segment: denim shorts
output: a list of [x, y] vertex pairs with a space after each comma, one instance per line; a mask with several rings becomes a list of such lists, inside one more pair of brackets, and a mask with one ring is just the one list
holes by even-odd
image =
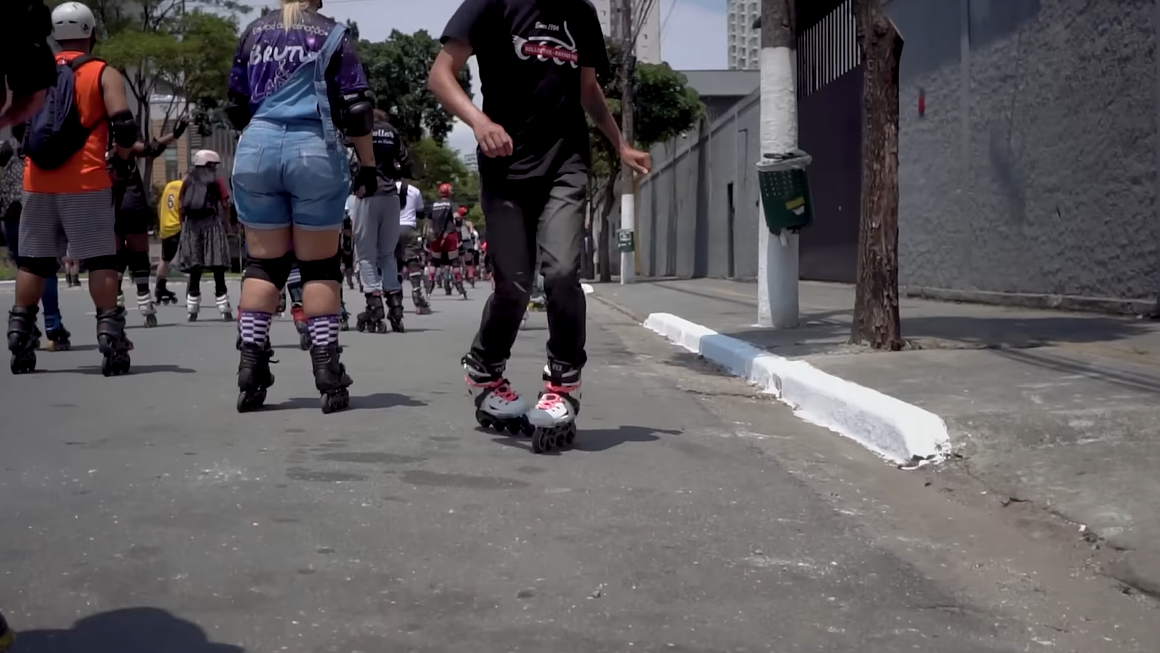
[[346, 200], [350, 193], [350, 174], [346, 157], [338, 150], [328, 149], [321, 124], [307, 123], [288, 125], [257, 121], [245, 128], [237, 145], [233, 173], [234, 197], [240, 223], [251, 229], [273, 229], [293, 226], [307, 230], [333, 230], [342, 228]]

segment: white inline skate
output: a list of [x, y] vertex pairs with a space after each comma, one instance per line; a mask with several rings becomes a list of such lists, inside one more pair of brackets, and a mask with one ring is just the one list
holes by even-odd
[[228, 294], [224, 294], [215, 298], [217, 308], [221, 314], [224, 321], [233, 321], [236, 319], [233, 313]]
[[527, 401], [512, 389], [510, 382], [503, 376], [503, 365], [492, 367], [486, 366], [471, 353], [461, 359], [466, 373], [465, 381], [472, 396], [476, 407], [475, 418], [481, 427], [499, 432], [506, 432], [512, 435], [531, 435], [533, 430], [526, 417]]
[[186, 299], [187, 311], [187, 321], [192, 322], [197, 321], [198, 316], [200, 309], [200, 295], [192, 295], [187, 293]]
[[151, 328], [156, 327], [158, 323], [156, 313], [156, 307], [154, 303], [152, 294], [147, 291], [144, 293], [138, 293], [137, 298], [137, 304], [139, 311], [144, 318], [145, 322], [145, 326]]
[[560, 361], [551, 361], [544, 369], [545, 390], [540, 393], [537, 403], [527, 414], [527, 420], [533, 428], [532, 439], [532, 449], [534, 453], [542, 453], [571, 445], [577, 434], [575, 421], [580, 408], [581, 393], [580, 370]]

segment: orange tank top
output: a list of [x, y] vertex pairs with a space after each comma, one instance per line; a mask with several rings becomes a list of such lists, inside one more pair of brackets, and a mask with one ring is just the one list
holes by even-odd
[[[75, 71], [76, 103], [81, 124], [93, 128], [84, 146], [62, 166], [53, 170], [40, 169], [32, 163], [31, 158], [26, 158], [24, 180], [24, 191], [44, 193], [76, 193], [111, 188], [113, 183], [108, 171], [105, 157], [109, 141], [109, 125], [99, 78], [107, 64], [99, 61], [90, 61]], [[57, 54], [57, 63], [64, 64], [84, 53], [74, 51], [66, 51]]]

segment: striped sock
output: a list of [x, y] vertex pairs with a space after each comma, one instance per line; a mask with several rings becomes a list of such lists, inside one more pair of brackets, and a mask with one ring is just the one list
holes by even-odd
[[334, 315], [317, 316], [309, 318], [308, 323], [308, 327], [313, 347], [326, 347], [333, 343], [337, 343], [340, 330], [340, 316], [336, 314]]
[[269, 333], [273, 315], [267, 312], [242, 310], [238, 324], [239, 332], [243, 343], [253, 344], [261, 347], [266, 345], [269, 339]]

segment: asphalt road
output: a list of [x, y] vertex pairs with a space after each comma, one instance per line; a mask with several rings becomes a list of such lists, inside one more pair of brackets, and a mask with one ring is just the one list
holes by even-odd
[[[1027, 650], [1005, 618], [966, 604], [947, 581], [932, 579], [864, 534], [856, 522], [757, 449], [739, 425], [709, 409], [688, 388], [689, 374], [635, 353], [611, 310], [590, 301], [589, 356], [577, 447], [556, 455], [533, 455], [527, 441], [478, 431], [457, 363], [478, 322], [483, 286], [467, 301], [437, 296], [434, 316], [407, 316], [407, 334], [342, 334], [352, 378], [352, 409], [326, 417], [320, 412], [308, 361], [287, 318], [273, 328], [280, 362], [265, 411], [236, 414], [234, 324], [216, 321], [209, 306], [198, 323], [184, 322], [184, 308], [162, 308], [159, 327], [146, 330], [132, 312], [133, 374], [119, 378], [101, 377], [86, 292], [64, 291], [65, 322], [74, 334], [74, 351], [40, 354], [39, 373], [17, 377], [0, 372], [0, 517], [0, 608], [20, 632], [16, 653], [273, 653], [491, 652], [586, 653], [637, 651], [738, 652], [978, 653]], [[545, 317], [535, 314], [518, 341], [509, 370], [519, 390], [535, 392], [544, 355]], [[835, 438], [770, 404], [761, 428], [773, 438]], [[0, 308], [8, 310], [11, 287], [0, 289]]]

